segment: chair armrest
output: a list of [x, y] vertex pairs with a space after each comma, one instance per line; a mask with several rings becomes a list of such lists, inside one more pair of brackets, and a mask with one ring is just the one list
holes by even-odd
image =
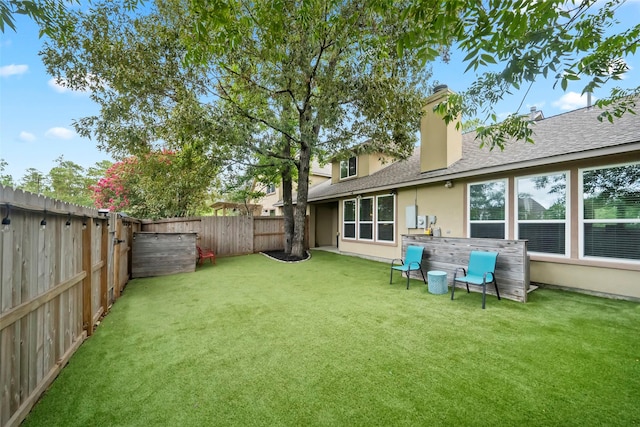
[[397, 265], [404, 265], [404, 263], [402, 259], [393, 259], [391, 265], [391, 267], [393, 267], [395, 262], [398, 261], [401, 263]]
[[409, 263], [408, 267], [409, 267], [410, 270], [411, 268], [412, 265], [416, 265], [420, 270], [421, 268], [421, 263], [420, 263], [416, 261]]

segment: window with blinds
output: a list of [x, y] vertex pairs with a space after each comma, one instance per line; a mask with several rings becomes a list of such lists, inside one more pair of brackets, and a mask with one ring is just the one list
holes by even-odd
[[528, 239], [528, 251], [540, 253], [567, 256], [570, 245], [568, 240], [569, 236], [567, 229], [567, 203], [568, 171], [550, 174], [517, 178], [516, 183], [517, 199], [516, 210], [517, 234], [516, 239]]
[[580, 201], [581, 257], [593, 257], [631, 261], [640, 261], [640, 162], [635, 163], [579, 170], [581, 196]]
[[469, 236], [471, 237], [504, 239], [506, 235], [506, 181], [503, 180], [471, 184], [470, 183], [468, 188]]

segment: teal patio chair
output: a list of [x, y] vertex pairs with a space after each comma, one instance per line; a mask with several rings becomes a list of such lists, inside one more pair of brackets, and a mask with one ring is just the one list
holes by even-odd
[[[491, 283], [494, 284], [498, 300], [501, 299], [499, 293], [497, 282], [495, 278], [495, 269], [498, 252], [490, 252], [472, 251], [470, 254], [468, 267], [466, 270], [459, 266], [454, 273], [453, 283], [451, 297], [452, 301], [454, 298], [455, 286], [456, 282], [461, 282], [466, 284], [467, 291], [469, 294], [469, 284], [482, 286], [482, 309], [485, 309], [486, 289], [487, 285]], [[464, 275], [461, 278], [456, 276], [461, 269]]]
[[[427, 283], [421, 264], [424, 247], [416, 246], [408, 246], [406, 252], [404, 261], [401, 259], [396, 259], [392, 260], [390, 275], [390, 284], [392, 283], [393, 275], [393, 271], [396, 270], [407, 273], [407, 289], [409, 289], [410, 272], [419, 270], [423, 278], [425, 284]], [[395, 261], [400, 261], [401, 265], [394, 265]]]

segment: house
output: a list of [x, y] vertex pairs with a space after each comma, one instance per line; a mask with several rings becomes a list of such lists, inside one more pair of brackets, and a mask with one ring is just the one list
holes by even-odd
[[341, 252], [382, 260], [401, 258], [402, 234], [423, 234], [430, 224], [445, 237], [489, 237], [501, 239], [527, 239], [531, 282], [552, 285], [640, 300], [640, 116], [628, 113], [611, 123], [597, 121], [598, 108], [585, 108], [545, 119], [539, 111], [532, 111], [532, 117], [539, 119], [534, 125], [534, 144], [519, 141], [508, 144], [504, 151], [480, 148], [474, 133], [462, 134], [433, 113], [433, 107], [452, 92], [445, 87], [428, 99], [421, 125], [421, 142], [410, 159], [384, 164], [378, 161], [378, 155], [361, 155], [332, 163], [332, 179], [314, 187], [309, 192], [310, 246], [335, 246]]
[[[256, 188], [260, 191], [265, 193], [265, 196], [259, 200], [254, 202], [262, 205], [262, 216], [279, 216], [283, 215], [283, 209], [282, 198], [283, 200], [282, 184], [276, 186], [270, 182], [269, 184], [257, 184]], [[309, 188], [315, 186], [327, 181], [331, 178], [331, 164], [322, 166], [317, 161], [313, 161], [309, 173]], [[293, 191], [295, 191], [296, 185], [295, 182]]]

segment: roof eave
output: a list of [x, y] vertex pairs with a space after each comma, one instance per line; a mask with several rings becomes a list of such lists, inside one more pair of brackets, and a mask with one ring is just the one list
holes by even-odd
[[537, 167], [582, 160], [586, 160], [604, 156], [628, 153], [636, 151], [640, 151], [640, 141], [584, 151], [512, 163], [459, 172], [447, 173], [431, 177], [418, 179], [392, 184], [335, 194], [323, 197], [309, 198], [307, 202], [314, 202], [327, 201], [376, 192], [381, 192], [394, 189], [410, 187], [435, 183], [449, 180], [467, 178], [484, 175], [489, 175], [502, 172], [507, 172], [520, 169]]

